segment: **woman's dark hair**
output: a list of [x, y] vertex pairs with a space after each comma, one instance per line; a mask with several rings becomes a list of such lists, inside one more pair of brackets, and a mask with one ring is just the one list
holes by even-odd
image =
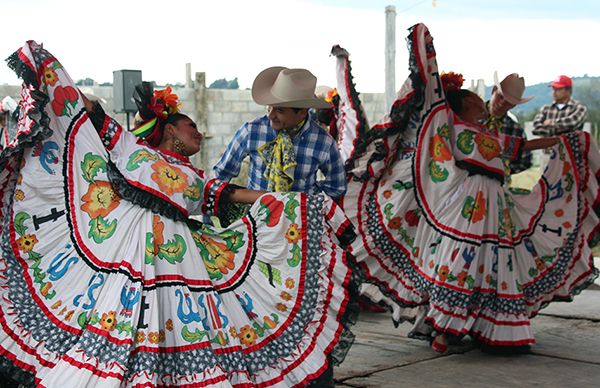
[[170, 124], [177, 125], [177, 124], [180, 120], [186, 118], [190, 118], [186, 115], [181, 113], [176, 113], [171, 115], [167, 116], [167, 118], [160, 121], [159, 128], [160, 131], [163, 132], [166, 125], [166, 124]]
[[446, 91], [446, 99], [450, 107], [455, 114], [460, 115], [463, 109], [463, 99], [470, 95], [474, 93], [466, 89], [459, 89], [455, 90]]
[[181, 113], [176, 113], [168, 116], [164, 119], [160, 120], [156, 130], [156, 133], [151, 141], [148, 141], [151, 139], [146, 139], [149, 143], [150, 145], [154, 146], [158, 146], [162, 140], [164, 136], [164, 129], [167, 124], [171, 124], [176, 126], [179, 121], [184, 118], [190, 118], [186, 115]]
[[333, 108], [326, 108], [324, 109], [318, 109], [317, 108], [315, 117], [317, 121], [325, 125], [329, 126], [331, 122], [334, 113], [333, 112]]

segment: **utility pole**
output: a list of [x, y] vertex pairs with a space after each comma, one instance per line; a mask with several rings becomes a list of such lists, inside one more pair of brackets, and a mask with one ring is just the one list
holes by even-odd
[[386, 21], [385, 48], [385, 96], [386, 110], [388, 113], [396, 97], [395, 78], [395, 69], [396, 47], [395, 39], [396, 33], [395, 29], [396, 23], [396, 11], [395, 6], [390, 5], [385, 7]]

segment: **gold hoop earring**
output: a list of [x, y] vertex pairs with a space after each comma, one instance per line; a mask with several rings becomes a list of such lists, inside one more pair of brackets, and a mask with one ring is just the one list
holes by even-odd
[[176, 152], [183, 155], [185, 151], [186, 148], [185, 143], [178, 138], [174, 138], [173, 143], [173, 147]]

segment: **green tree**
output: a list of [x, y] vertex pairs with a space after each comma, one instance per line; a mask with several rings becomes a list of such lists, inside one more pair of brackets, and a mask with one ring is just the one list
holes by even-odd
[[233, 79], [235, 80], [229, 81], [228, 88], [229, 89], [239, 89], [238, 79], [237, 77]]
[[76, 83], [77, 86], [94, 86], [94, 80], [88, 77], [88, 78], [78, 80]]
[[209, 89], [238, 89], [239, 87], [237, 76], [236, 78], [230, 81], [224, 78], [216, 80], [212, 83], [210, 84]]
[[590, 122], [594, 133], [597, 133], [597, 130], [600, 126], [600, 78], [591, 78], [573, 86], [576, 94], [575, 98], [587, 106], [588, 109], [586, 121]]

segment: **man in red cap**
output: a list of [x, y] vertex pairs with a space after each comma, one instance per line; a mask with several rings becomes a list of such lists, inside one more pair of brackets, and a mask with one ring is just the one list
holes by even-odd
[[552, 136], [576, 130], [581, 130], [587, 115], [587, 107], [581, 103], [571, 98], [572, 92], [572, 82], [571, 78], [565, 75], [559, 75], [550, 85], [553, 91], [553, 103], [544, 105], [536, 116], [533, 123], [534, 127], [533, 134], [541, 136]]

